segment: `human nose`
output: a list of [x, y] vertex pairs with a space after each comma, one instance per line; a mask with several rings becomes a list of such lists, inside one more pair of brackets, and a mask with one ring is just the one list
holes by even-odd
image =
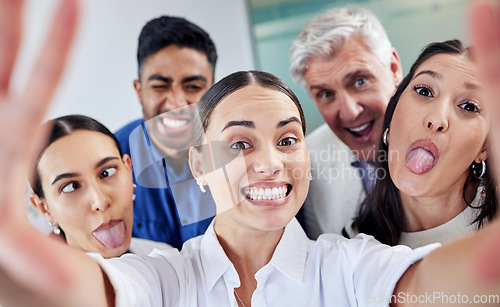
[[272, 146], [266, 146], [265, 148], [261, 148], [257, 154], [254, 158], [253, 166], [253, 170], [257, 173], [265, 176], [270, 177], [278, 175], [282, 172], [283, 168], [283, 164], [284, 160], [280, 152]]
[[99, 211], [103, 212], [107, 210], [110, 206], [111, 202], [105, 190], [97, 184], [96, 184], [90, 188], [90, 202], [92, 210], [93, 211]]
[[364, 110], [363, 106], [357, 102], [357, 100], [352, 97], [349, 93], [338, 93], [340, 102], [339, 105], [340, 105], [339, 116], [342, 121], [350, 122], [355, 121], [358, 117]]
[[188, 100], [186, 93], [181, 89], [179, 88], [173, 88], [168, 94], [167, 100], [169, 104], [173, 105], [178, 108], [186, 106], [190, 104], [191, 104]]
[[431, 108], [430, 112], [426, 117], [424, 121], [424, 125], [429, 129], [434, 132], [446, 132], [449, 126], [448, 115], [449, 110], [448, 105], [445, 101], [437, 102], [437, 100], [434, 104], [435, 108]]

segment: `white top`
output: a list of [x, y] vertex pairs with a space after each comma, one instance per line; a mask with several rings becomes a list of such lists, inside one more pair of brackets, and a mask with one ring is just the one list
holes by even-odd
[[480, 209], [468, 207], [454, 218], [442, 225], [426, 230], [414, 232], [402, 232], [400, 239], [398, 244], [406, 245], [412, 248], [416, 248], [428, 244], [438, 242], [442, 244], [476, 231], [478, 228], [478, 223], [472, 223], [480, 213]]
[[350, 225], [357, 212], [360, 204], [366, 195], [363, 186], [361, 170], [351, 164], [357, 159], [348, 146], [343, 143], [334, 133], [327, 124], [323, 124], [308, 135], [306, 139], [311, 161], [311, 171], [312, 179], [307, 197], [302, 209], [306, 232], [311, 239], [316, 239], [321, 233], [329, 233], [340, 234], [344, 226]]
[[170, 245], [163, 242], [159, 242], [147, 239], [133, 237], [132, 236], [130, 245], [128, 249], [129, 252], [135, 254], [139, 256], [146, 256], [151, 253], [154, 249], [170, 249], [175, 248]]
[[[412, 248], [417, 248], [428, 244], [435, 243], [443, 244], [466, 235], [475, 231], [478, 229], [478, 223], [474, 223], [474, 222], [481, 212], [480, 206], [483, 201], [481, 193], [484, 188], [485, 187], [479, 186], [476, 192], [476, 195], [470, 206], [468, 206], [458, 215], [444, 224], [426, 230], [413, 232], [402, 232], [398, 244], [408, 246]], [[352, 224], [345, 227], [345, 230], [349, 237], [354, 237], [358, 232], [357, 230], [353, 229]]]
[[[354, 239], [348, 240], [338, 235], [323, 235], [316, 242], [308, 239], [297, 221], [293, 219], [287, 226], [270, 262], [256, 273], [257, 288], [252, 297], [251, 306], [387, 306], [387, 301], [400, 277], [412, 263], [418, 261], [438, 245], [434, 245], [414, 250], [404, 246], [390, 247], [381, 244], [370, 236], [360, 235]], [[109, 277], [116, 293], [116, 306], [237, 306], [233, 289], [240, 286], [239, 277], [234, 267], [224, 252], [216, 236], [212, 222], [204, 235], [189, 240], [185, 243], [181, 252], [174, 249], [153, 252], [149, 257], [138, 257], [134, 255], [125, 255], [120, 258], [106, 260], [96, 254], [92, 255], [100, 264]]]

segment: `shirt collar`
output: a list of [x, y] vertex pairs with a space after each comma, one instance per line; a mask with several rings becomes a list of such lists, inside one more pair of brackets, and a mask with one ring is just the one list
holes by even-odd
[[296, 219], [294, 217], [286, 227], [280, 241], [277, 246], [272, 258], [269, 264], [273, 266], [282, 273], [292, 279], [298, 282], [303, 282], [306, 262], [311, 241], [307, 237], [304, 231]]
[[[286, 226], [284, 232], [269, 264], [273, 266], [283, 274], [298, 282], [302, 282], [304, 278], [304, 273], [310, 242], [296, 218], [293, 218], [290, 223]], [[229, 270], [231, 272], [228, 277], [236, 288], [240, 283], [239, 278], [233, 265], [225, 253], [216, 236], [214, 229], [214, 219], [208, 228], [202, 239], [200, 249], [200, 255], [208, 291], [212, 289], [220, 278]]]
[[225, 253], [217, 238], [214, 228], [214, 223], [216, 218], [214, 218], [204, 234], [201, 242], [200, 251], [201, 263], [203, 268], [208, 291], [212, 290], [216, 283], [224, 274], [224, 273], [232, 268], [233, 274], [231, 274], [233, 281], [235, 285], [239, 284], [239, 279], [233, 265]]

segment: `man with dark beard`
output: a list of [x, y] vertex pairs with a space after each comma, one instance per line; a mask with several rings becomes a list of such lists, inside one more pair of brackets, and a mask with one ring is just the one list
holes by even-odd
[[215, 206], [209, 193], [202, 194], [194, 179], [187, 164], [188, 150], [193, 143], [193, 128], [196, 103], [214, 82], [214, 73], [217, 57], [215, 45], [207, 33], [202, 29], [183, 18], [164, 16], [148, 21], [139, 35], [137, 56], [138, 64], [138, 79], [134, 81], [134, 87], [143, 110], [143, 118], [133, 121], [116, 132], [116, 136], [120, 143], [123, 151], [132, 157], [136, 198], [134, 202], [134, 221], [133, 236], [167, 243], [180, 249], [183, 242], [193, 237], [204, 233], [215, 213]]

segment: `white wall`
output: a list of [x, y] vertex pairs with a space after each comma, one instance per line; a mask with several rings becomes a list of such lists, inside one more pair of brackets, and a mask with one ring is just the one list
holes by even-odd
[[[219, 57], [216, 72], [216, 80], [238, 70], [254, 69], [254, 59], [249, 17], [245, 0], [81, 0], [80, 6], [82, 10], [76, 43], [73, 47], [72, 54], [64, 79], [59, 88], [47, 118], [76, 113], [92, 116], [114, 131], [131, 120], [143, 116], [131, 82], [137, 75], [136, 52], [138, 36], [143, 25], [151, 19], [163, 15], [172, 15], [184, 17], [200, 26], [210, 34], [216, 45]], [[15, 73], [14, 86], [19, 89], [25, 79], [47, 30], [49, 22], [60, 0], [27, 0], [25, 13], [26, 19], [24, 44]]]

